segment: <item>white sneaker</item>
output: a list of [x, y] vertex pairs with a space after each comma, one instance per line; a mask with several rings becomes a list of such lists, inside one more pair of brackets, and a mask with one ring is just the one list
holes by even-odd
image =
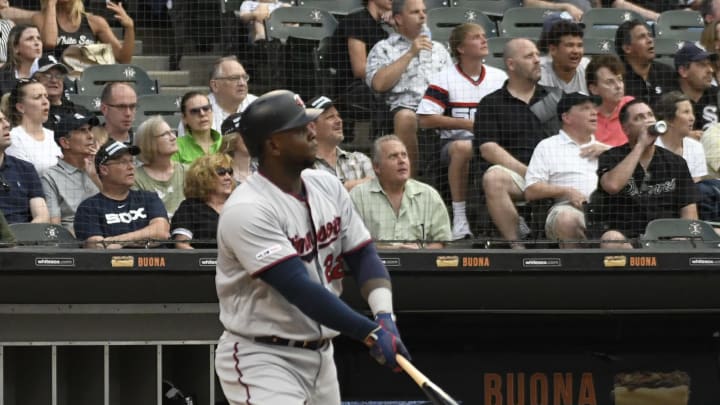
[[519, 217], [518, 228], [518, 240], [522, 240], [528, 237], [532, 232], [530, 228], [527, 224], [525, 220], [522, 216]]
[[472, 238], [474, 236], [472, 233], [468, 222], [463, 222], [459, 224], [453, 224], [452, 235], [452, 240], [455, 241], [468, 238]]

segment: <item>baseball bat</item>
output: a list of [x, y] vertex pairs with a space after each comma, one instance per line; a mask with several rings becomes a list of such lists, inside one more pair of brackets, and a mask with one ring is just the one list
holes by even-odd
[[439, 387], [432, 382], [411, 363], [406, 358], [399, 354], [396, 355], [396, 360], [398, 364], [416, 383], [419, 386], [434, 405], [459, 405], [458, 403]]

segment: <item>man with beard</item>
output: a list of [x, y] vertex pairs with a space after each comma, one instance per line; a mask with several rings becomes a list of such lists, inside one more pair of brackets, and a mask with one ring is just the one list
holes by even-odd
[[674, 62], [678, 75], [677, 85], [679, 90], [689, 98], [692, 104], [695, 117], [694, 127], [691, 136], [698, 140], [702, 137], [703, 131], [718, 122], [718, 88], [712, 84], [713, 74], [713, 61], [717, 56], [706, 52], [693, 43], [685, 42], [681, 49], [675, 54]]
[[[220, 317], [224, 330], [216, 350], [215, 367], [226, 398], [233, 405], [252, 403], [271, 405], [300, 404], [340, 405], [339, 385], [333, 355], [333, 338], [341, 333], [364, 343], [378, 362], [399, 371], [395, 355], [410, 357], [401, 340], [394, 319], [390, 278], [361, 219], [355, 211], [345, 189], [335, 176], [319, 170], [308, 170], [314, 163], [317, 151], [316, 137], [311, 124], [322, 110], [308, 109], [298, 95], [286, 90], [275, 90], [261, 96], [244, 111], [238, 128], [250, 154], [259, 161], [258, 173], [250, 177], [236, 189], [225, 204], [219, 219], [217, 239], [218, 249], [216, 285], [220, 306]], [[339, 298], [346, 266], [350, 269], [374, 316], [374, 321], [353, 310]]]
[[532, 41], [524, 38], [517, 38], [507, 42], [504, 53], [504, 61], [507, 68], [508, 79], [502, 88], [484, 97], [478, 105], [474, 123], [475, 140], [480, 144], [479, 149], [482, 158], [490, 166], [483, 176], [483, 185], [488, 211], [493, 222], [504, 239], [511, 242], [511, 247], [520, 248], [525, 247], [517, 241], [529, 234], [530, 230], [519, 215], [514, 203], [524, 199], [523, 194], [526, 170], [535, 146], [544, 138], [558, 133], [559, 127], [556, 107], [561, 94], [559, 89], [548, 88], [538, 84], [541, 76], [540, 55], [538, 49]]

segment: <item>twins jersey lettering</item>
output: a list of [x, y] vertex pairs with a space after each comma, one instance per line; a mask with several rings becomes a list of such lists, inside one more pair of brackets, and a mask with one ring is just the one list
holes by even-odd
[[[487, 95], [501, 88], [507, 78], [506, 73], [499, 69], [485, 65], [479, 78], [475, 80], [468, 76], [461, 70], [459, 65], [453, 65], [434, 75], [417, 109], [417, 114], [426, 115], [442, 114], [450, 117], [474, 120], [475, 114], [479, 101]], [[474, 137], [471, 131], [459, 129], [441, 129], [440, 134], [442, 139], [470, 139]]]
[[338, 333], [309, 318], [274, 289], [259, 278], [259, 274], [281, 262], [297, 256], [302, 260], [310, 278], [338, 296], [342, 291], [343, 266], [342, 253], [360, 248], [371, 241], [370, 235], [355, 211], [349, 196], [337, 178], [323, 171], [308, 169], [301, 176], [306, 192], [305, 197], [287, 194], [258, 172], [236, 189], [226, 203], [220, 216], [217, 239], [218, 251], [216, 286], [220, 303], [220, 318], [226, 330], [241, 336], [249, 337], [273, 335], [295, 340], [313, 340], [335, 337]]

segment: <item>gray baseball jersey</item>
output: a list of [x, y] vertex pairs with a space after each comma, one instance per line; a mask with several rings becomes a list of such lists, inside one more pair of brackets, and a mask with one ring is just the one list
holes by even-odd
[[361, 247], [371, 241], [370, 235], [353, 206], [348, 194], [338, 179], [330, 174], [316, 170], [309, 169], [302, 172], [301, 178], [307, 191], [305, 197], [285, 193], [261, 174], [257, 173], [236, 189], [225, 204], [219, 219], [218, 234], [218, 255], [216, 284], [220, 305], [220, 319], [226, 330], [243, 337], [274, 336], [295, 340], [315, 340], [335, 337], [338, 332], [323, 326], [305, 315], [278, 292], [258, 277], [265, 270], [285, 260], [299, 256], [311, 278], [338, 296], [342, 291], [343, 266], [341, 254]]

